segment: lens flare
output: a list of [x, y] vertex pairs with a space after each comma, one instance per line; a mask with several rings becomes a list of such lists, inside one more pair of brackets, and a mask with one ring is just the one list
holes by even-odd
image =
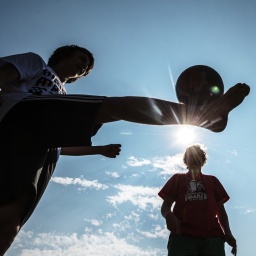
[[212, 86], [210, 89], [211, 93], [215, 94], [216, 95], [220, 93], [220, 88], [217, 86]]

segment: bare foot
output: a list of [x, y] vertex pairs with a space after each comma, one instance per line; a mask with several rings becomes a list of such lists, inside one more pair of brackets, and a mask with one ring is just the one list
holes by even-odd
[[229, 89], [220, 99], [220, 102], [215, 102], [218, 104], [222, 104], [225, 109], [227, 115], [232, 109], [233, 109], [242, 103], [245, 97], [249, 94], [250, 90], [250, 88], [247, 84], [243, 83], [239, 83]]
[[250, 91], [250, 87], [243, 83], [239, 83], [234, 86], [230, 88], [227, 92], [218, 99], [213, 102], [202, 110], [201, 111], [200, 115], [197, 120], [197, 125], [208, 129], [214, 132], [219, 132], [223, 131], [226, 127], [228, 120], [228, 114], [235, 108], [243, 102], [244, 98], [248, 95]]

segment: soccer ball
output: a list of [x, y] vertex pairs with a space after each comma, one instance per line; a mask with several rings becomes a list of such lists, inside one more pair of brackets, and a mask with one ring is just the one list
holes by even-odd
[[196, 65], [188, 68], [181, 73], [177, 80], [176, 85], [176, 94], [179, 102], [183, 103], [187, 105], [200, 106], [207, 105], [211, 102], [215, 100], [219, 97], [224, 94], [224, 85], [221, 76], [212, 68], [208, 66], [202, 65]]

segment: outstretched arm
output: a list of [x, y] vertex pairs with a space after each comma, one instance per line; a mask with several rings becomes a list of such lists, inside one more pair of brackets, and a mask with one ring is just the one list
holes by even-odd
[[121, 144], [108, 144], [110, 145], [96, 146], [91, 146], [71, 147], [65, 147], [61, 148], [61, 155], [77, 156], [90, 155], [95, 155], [97, 154], [105, 156], [105, 157], [114, 158], [120, 154], [121, 148]]
[[18, 80], [20, 76], [19, 72], [14, 65], [10, 63], [7, 63], [0, 67], [0, 106], [2, 105], [1, 88], [3, 86], [11, 83]]
[[14, 65], [10, 63], [7, 63], [0, 67], [0, 87], [11, 83], [18, 80], [20, 76], [20, 74], [19, 72]]
[[236, 255], [237, 251], [236, 239], [233, 236], [230, 229], [228, 217], [224, 206], [222, 202], [219, 202], [218, 205], [218, 213], [217, 213], [220, 224], [224, 231], [225, 237], [226, 242], [232, 247], [232, 254]]

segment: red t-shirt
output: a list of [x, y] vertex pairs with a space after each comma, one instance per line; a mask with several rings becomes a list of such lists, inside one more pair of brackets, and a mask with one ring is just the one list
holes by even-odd
[[172, 176], [158, 194], [163, 200], [167, 196], [171, 197], [175, 202], [173, 212], [177, 218], [181, 221], [181, 233], [184, 235], [189, 235], [201, 237], [223, 236], [223, 232], [217, 217], [217, 203], [221, 201], [224, 203], [229, 200], [229, 196], [220, 182], [215, 176], [201, 174], [199, 179], [193, 182], [188, 172], [187, 174], [176, 174]]

